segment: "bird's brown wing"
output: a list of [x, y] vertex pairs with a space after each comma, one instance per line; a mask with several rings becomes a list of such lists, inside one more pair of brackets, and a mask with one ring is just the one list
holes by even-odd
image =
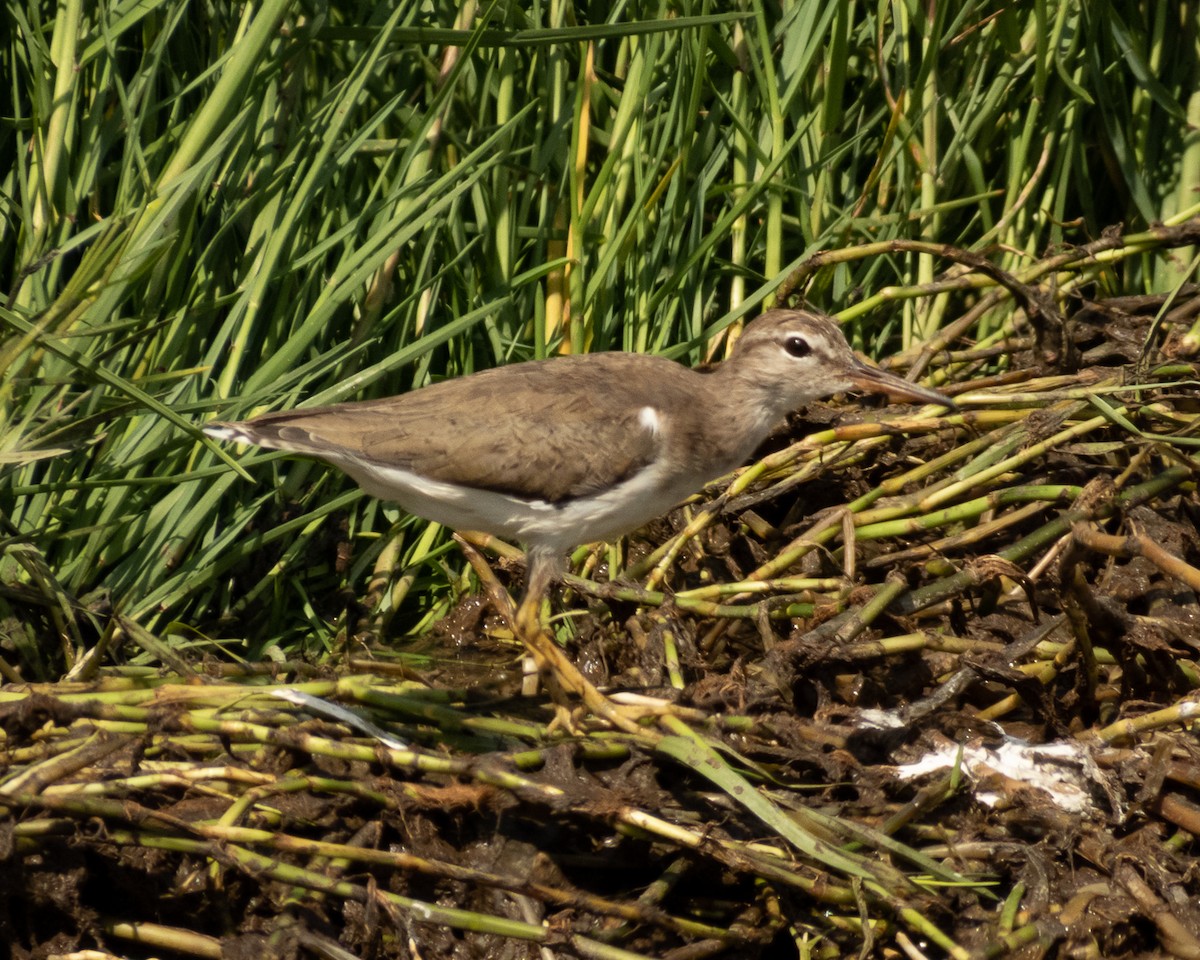
[[241, 425], [264, 445], [317, 455], [330, 448], [448, 483], [509, 493], [521, 497], [559, 502], [601, 491], [641, 470], [660, 451], [660, 437], [647, 423], [642, 411], [651, 404], [643, 385], [651, 384], [656, 396], [690, 370], [661, 358], [627, 354], [600, 354], [521, 364], [447, 381], [394, 398], [268, 414]]

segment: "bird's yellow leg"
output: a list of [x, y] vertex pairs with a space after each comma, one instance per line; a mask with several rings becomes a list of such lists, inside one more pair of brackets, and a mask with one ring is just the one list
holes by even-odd
[[616, 727], [631, 733], [641, 732], [641, 727], [599, 691], [578, 669], [562, 651], [542, 622], [540, 615], [541, 599], [530, 591], [517, 607], [514, 626], [518, 635], [543, 673], [549, 676], [548, 686], [552, 697], [556, 702], [556, 717], [552, 726], [574, 729], [573, 718], [569, 708], [563, 701], [562, 694], [575, 694], [592, 713]]
[[508, 594], [498, 582], [482, 556], [465, 536], [455, 534], [455, 539], [477, 573], [501, 615], [507, 620], [532, 657], [539, 672], [547, 677], [547, 688], [555, 704], [556, 715], [551, 729], [576, 730], [567, 695], [576, 695], [592, 713], [619, 729], [632, 733], [644, 732], [635, 719], [613, 703], [591, 684], [563, 652], [541, 619], [541, 603], [555, 577], [560, 562], [557, 554], [531, 551], [528, 557], [528, 572], [525, 596], [515, 610]]

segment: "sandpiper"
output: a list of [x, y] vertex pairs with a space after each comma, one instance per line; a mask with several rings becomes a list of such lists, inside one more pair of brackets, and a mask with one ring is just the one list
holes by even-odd
[[369, 494], [398, 503], [404, 510], [460, 531], [477, 531], [524, 542], [528, 553], [527, 585], [514, 627], [532, 653], [592, 710], [627, 730], [633, 725], [577, 671], [539, 622], [539, 602], [562, 567], [565, 551], [580, 544], [616, 538], [660, 516], [709, 481], [741, 465], [786, 417], [809, 401], [850, 390], [889, 394], [894, 399], [954, 406], [944, 395], [868, 365], [856, 357], [833, 319], [810, 311], [775, 309], [748, 323], [727, 361], [698, 371], [658, 356], [613, 352], [529, 361], [440, 382], [397, 397], [275, 412], [240, 422], [212, 422], [203, 429], [210, 436], [319, 458], [343, 470]]

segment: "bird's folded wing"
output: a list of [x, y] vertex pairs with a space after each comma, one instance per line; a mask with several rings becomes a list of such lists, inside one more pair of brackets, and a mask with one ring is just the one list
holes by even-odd
[[658, 454], [661, 442], [641, 393], [601, 364], [553, 362], [500, 369], [442, 383], [395, 398], [270, 414], [252, 421], [255, 431], [277, 447], [317, 455], [339, 452], [456, 485], [499, 491], [523, 498], [562, 502], [604, 490], [636, 474]]

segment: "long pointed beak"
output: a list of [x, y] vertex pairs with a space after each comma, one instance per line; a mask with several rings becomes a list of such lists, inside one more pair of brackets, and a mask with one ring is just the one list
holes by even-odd
[[871, 393], [882, 393], [894, 400], [909, 402], [938, 404], [953, 409], [958, 409], [954, 401], [939, 392], [905, 380], [897, 376], [874, 367], [860, 363], [846, 373], [848, 378], [858, 390]]

